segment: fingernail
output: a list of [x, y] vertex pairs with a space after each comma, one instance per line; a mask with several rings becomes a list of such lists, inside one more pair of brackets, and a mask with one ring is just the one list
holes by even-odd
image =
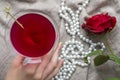
[[62, 44], [62, 42], [59, 42], [59, 46], [63, 45]]
[[62, 42], [59, 42], [58, 50], [59, 49], [60, 49], [62, 45]]

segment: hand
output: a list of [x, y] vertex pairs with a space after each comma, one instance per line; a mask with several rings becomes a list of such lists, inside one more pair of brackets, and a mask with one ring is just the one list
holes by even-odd
[[49, 80], [53, 79], [51, 78], [55, 76], [61, 67], [63, 63], [63, 60], [58, 60], [59, 55], [60, 55], [59, 51], [61, 47], [61, 42], [53, 55], [53, 53], [49, 53], [46, 55], [42, 57], [42, 61], [41, 63], [31, 64], [30, 63], [25, 65], [23, 65], [23, 64], [25, 57], [21, 56], [22, 55], [19, 55], [13, 60], [9, 70], [8, 71], [8, 72], [6, 76], [6, 80]]

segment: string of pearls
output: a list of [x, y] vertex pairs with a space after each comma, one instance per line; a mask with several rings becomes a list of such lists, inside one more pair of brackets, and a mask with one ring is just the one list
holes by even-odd
[[[92, 40], [88, 39], [81, 34], [80, 31], [80, 27], [79, 16], [83, 8], [85, 8], [89, 2], [89, 0], [85, 0], [83, 4], [79, 6], [78, 10], [74, 12], [70, 8], [65, 5], [65, 0], [61, 0], [61, 8], [59, 12], [60, 17], [64, 19], [65, 23], [65, 28], [67, 32], [71, 37], [71, 39], [70, 40], [65, 42], [63, 45], [61, 54], [60, 58], [64, 59], [64, 62], [62, 67], [59, 71], [58, 74], [51, 80], [69, 80], [73, 73], [76, 69], [77, 66], [86, 67], [87, 67], [90, 62], [90, 57], [88, 57], [88, 64], [83, 61], [85, 60], [83, 60], [86, 56], [87, 55], [93, 51], [95, 51], [97, 46], [100, 46], [102, 51], [103, 50], [105, 49], [105, 45], [104, 44], [100, 42], [96, 43], [93, 43]], [[85, 51], [85, 46], [81, 42], [76, 39], [76, 37], [78, 37], [83, 41], [89, 44], [90, 45], [88, 51]]]

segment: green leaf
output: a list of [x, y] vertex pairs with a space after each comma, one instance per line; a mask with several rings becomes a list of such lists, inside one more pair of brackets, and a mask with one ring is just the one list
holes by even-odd
[[95, 66], [98, 66], [103, 64], [109, 60], [109, 56], [105, 55], [99, 55], [95, 57], [94, 62]]
[[88, 63], [87, 57], [92, 57], [90, 56], [98, 55], [102, 54], [103, 51], [101, 50], [98, 50], [94, 51], [90, 53], [84, 58], [84, 62], [87, 63]]
[[88, 63], [88, 60], [86, 56], [84, 59], [85, 64], [86, 63]]
[[86, 57], [90, 57], [98, 54], [98, 55], [102, 54], [103, 51], [101, 50], [98, 50], [94, 51], [87, 55]]
[[120, 66], [120, 58], [113, 54], [112, 54], [107, 55], [111, 58], [110, 59]]
[[106, 80], [120, 80], [120, 78], [109, 78]]

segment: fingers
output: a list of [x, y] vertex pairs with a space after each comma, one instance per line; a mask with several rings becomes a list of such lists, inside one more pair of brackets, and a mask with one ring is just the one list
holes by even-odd
[[24, 65], [25, 72], [30, 75], [33, 75], [35, 73], [37, 68], [39, 64], [38, 63], [34, 64], [29, 63], [29, 64]]
[[[59, 57], [60, 53], [59, 53], [59, 50], [61, 48], [61, 45], [62, 43], [59, 43], [59, 45], [53, 56], [53, 55], [51, 60], [49, 59], [49, 60], [43, 60], [39, 66], [37, 70], [35, 75], [35, 79], [42, 80], [44, 78], [49, 75], [48, 74], [50, 74], [52, 70], [53, 71], [57, 67], [57, 63], [58, 63], [58, 57]], [[45, 76], [45, 77], [42, 76]], [[47, 75], [46, 74], [47, 74]]]
[[58, 63], [55, 61], [58, 61], [58, 58], [60, 54], [59, 50], [60, 50], [62, 43], [63, 42], [60, 42], [57, 48], [57, 49], [54, 54], [51, 61]]
[[46, 67], [44, 72], [43, 75], [42, 80], [43, 80], [56, 68], [58, 64], [58, 59], [60, 54], [59, 49], [60, 51], [61, 45], [63, 43], [59, 43], [59, 45], [57, 49], [52, 57], [51, 61], [50, 62], [47, 67]]
[[51, 80], [55, 75], [56, 77], [56, 75], [59, 71], [62, 66], [62, 65], [64, 61], [65, 60], [59, 60], [58, 64], [56, 68], [57, 69], [53, 69], [55, 70], [44, 80]]
[[48, 62], [49, 61], [45, 60], [41, 62], [36, 71], [36, 73], [34, 77], [36, 80], [41, 80], [42, 76], [42, 74], [48, 63]]
[[23, 63], [25, 59], [25, 57], [20, 55], [17, 55], [14, 59], [12, 63], [13, 66], [18, 66], [23, 65]]
[[36, 73], [34, 77], [35, 79], [40, 80], [41, 80], [43, 73], [45, 69], [49, 62], [52, 55], [53, 54], [49, 53], [43, 57], [42, 61], [38, 67], [36, 71]]

